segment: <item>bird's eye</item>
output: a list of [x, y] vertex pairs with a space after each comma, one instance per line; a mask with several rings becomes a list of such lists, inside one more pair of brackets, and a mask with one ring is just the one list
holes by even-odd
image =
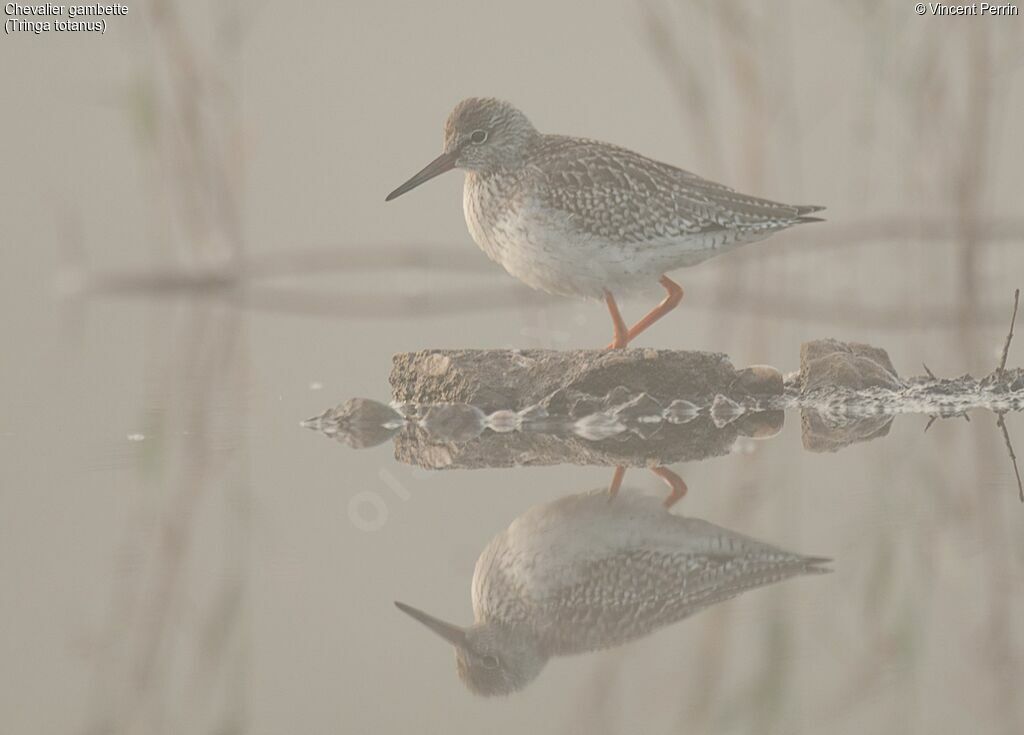
[[480, 144], [484, 143], [487, 139], [488, 135], [487, 131], [483, 130], [476, 130], [471, 134], [470, 139], [472, 143], [476, 144]]
[[497, 669], [499, 665], [499, 661], [497, 657], [493, 655], [484, 655], [481, 660], [483, 666], [488, 669]]

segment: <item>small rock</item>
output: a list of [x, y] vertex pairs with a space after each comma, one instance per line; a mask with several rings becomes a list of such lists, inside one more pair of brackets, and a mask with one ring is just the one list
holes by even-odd
[[755, 365], [737, 371], [737, 376], [732, 388], [732, 392], [755, 396], [778, 396], [784, 394], [784, 382], [782, 373], [774, 367], [769, 365]]
[[582, 438], [592, 441], [599, 441], [622, 433], [627, 428], [609, 412], [600, 412], [578, 419], [573, 426], [573, 432]]
[[641, 423], [656, 424], [662, 421], [662, 405], [646, 393], [642, 393], [631, 400], [616, 407], [613, 411], [614, 416], [619, 420], [627, 424], [634, 424]]
[[507, 410], [501, 410], [491, 414], [486, 418], [485, 425], [493, 431], [501, 433], [515, 431], [519, 424], [519, 415], [515, 412]]
[[844, 343], [830, 338], [804, 343], [801, 347], [801, 394], [805, 395], [816, 390], [838, 389], [861, 390], [873, 387], [896, 389], [901, 388], [901, 383], [885, 350], [858, 343]]
[[895, 376], [897, 373], [890, 359], [886, 350], [863, 343], [855, 342], [845, 342], [832, 338], [826, 338], [803, 343], [801, 347], [801, 363], [819, 358], [835, 352], [844, 352], [868, 358], [877, 363], [890, 374]]

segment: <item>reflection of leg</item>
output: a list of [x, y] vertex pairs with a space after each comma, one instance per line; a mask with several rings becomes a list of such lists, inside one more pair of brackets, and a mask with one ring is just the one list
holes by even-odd
[[613, 295], [607, 289], [605, 292], [605, 301], [613, 322], [614, 333], [613, 340], [605, 349], [621, 349], [626, 347], [628, 343], [628, 330], [619, 310]]
[[609, 487], [609, 499], [613, 498], [617, 495], [622, 483], [626, 468], [623, 466], [616, 466], [611, 483]]
[[683, 298], [683, 288], [666, 276], [662, 276], [659, 281], [668, 293], [660, 304], [653, 309], [629, 329], [626, 335], [626, 344], [676, 307]]
[[668, 484], [672, 491], [664, 503], [665, 508], [670, 508], [677, 502], [684, 497], [688, 489], [686, 484], [681, 477], [671, 470], [663, 466], [661, 467], [650, 468], [652, 472], [664, 480]]

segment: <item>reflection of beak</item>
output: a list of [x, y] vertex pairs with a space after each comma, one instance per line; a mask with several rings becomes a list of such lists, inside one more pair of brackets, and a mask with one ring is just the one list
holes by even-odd
[[404, 183], [393, 191], [386, 197], [385, 201], [389, 201], [407, 192], [433, 178], [454, 168], [457, 155], [456, 150], [442, 154]]
[[395, 606], [421, 623], [437, 634], [457, 647], [465, 647], [467, 642], [465, 629], [433, 617], [411, 606], [395, 601]]

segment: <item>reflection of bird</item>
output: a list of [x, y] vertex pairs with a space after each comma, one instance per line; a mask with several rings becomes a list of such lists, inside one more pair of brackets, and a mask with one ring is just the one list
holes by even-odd
[[601, 490], [567, 497], [530, 509], [490, 542], [477, 561], [471, 588], [475, 623], [465, 628], [447, 623], [400, 602], [395, 605], [456, 646], [458, 675], [477, 694], [505, 694], [520, 689], [534, 679], [550, 657], [603, 649], [636, 639], [741, 592], [803, 573], [822, 572], [825, 559], [800, 556], [697, 519], [685, 518], [668, 513], [657, 499], [624, 489], [613, 499]]
[[[605, 299], [614, 324], [614, 339], [609, 347], [621, 347], [679, 304], [684, 291], [664, 274], [691, 265], [794, 225], [821, 220], [807, 215], [823, 207], [788, 205], [749, 196], [685, 171], [609, 144], [585, 139], [538, 133], [523, 113], [508, 103], [494, 99], [469, 98], [457, 104], [445, 123], [444, 153], [386, 197], [391, 200], [451, 168], [465, 169], [464, 212], [470, 234], [482, 250], [511, 274], [531, 287], [551, 293]], [[668, 293], [663, 302], [627, 330], [613, 295], [650, 286], [657, 279]]]

